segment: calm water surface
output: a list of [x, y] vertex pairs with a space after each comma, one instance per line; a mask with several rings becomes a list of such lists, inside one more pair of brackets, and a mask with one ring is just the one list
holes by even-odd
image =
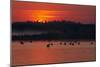
[[[96, 46], [95, 41], [78, 41], [81, 43], [79, 44], [75, 42], [74, 41], [74, 45], [70, 45], [70, 42], [68, 41], [35, 41], [29, 42], [31, 41], [25, 41], [22, 43], [19, 41], [15, 41], [13, 42], [12, 43], [12, 65], [25, 65], [34, 64], [32, 65], [37, 64], [42, 64], [55, 63], [70, 62], [86, 61], [95, 61], [96, 57]], [[54, 45], [50, 45], [48, 48], [47, 45], [51, 43]], [[67, 44], [64, 44], [65, 43]]]

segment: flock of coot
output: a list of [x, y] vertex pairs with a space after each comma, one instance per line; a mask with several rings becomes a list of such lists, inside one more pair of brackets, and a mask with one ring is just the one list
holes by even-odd
[[[68, 44], [74, 46], [75, 44], [76, 43], [79, 45], [80, 45], [80, 42], [68, 42], [70, 43]], [[50, 43], [45, 46], [49, 47], [55, 45], [52, 43]], [[61, 42], [58, 44], [63, 45], [67, 45], [67, 43], [65, 42]]]
[[[79, 45], [82, 44], [78, 41], [73, 41], [68, 43], [70, 44], [68, 45], [74, 46], [75, 44]], [[54, 45], [54, 43], [49, 43], [45, 45], [47, 46], [45, 47], [49, 47], [48, 48]], [[59, 45], [67, 45], [67, 43], [65, 42], [59, 42]], [[20, 44], [23, 45], [24, 45], [24, 41], [20, 41]], [[93, 42], [93, 41], [91, 41], [90, 43], [92, 46]], [[32, 41], [28, 41], [31, 43], [32, 43]]]

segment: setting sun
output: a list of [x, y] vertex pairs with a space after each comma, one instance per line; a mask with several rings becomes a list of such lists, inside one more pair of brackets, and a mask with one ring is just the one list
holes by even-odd
[[42, 10], [35, 10], [34, 12], [33, 10], [32, 19], [36, 21], [43, 22], [48, 21], [54, 18], [54, 16], [50, 15], [50, 14], [54, 13], [52, 11]]

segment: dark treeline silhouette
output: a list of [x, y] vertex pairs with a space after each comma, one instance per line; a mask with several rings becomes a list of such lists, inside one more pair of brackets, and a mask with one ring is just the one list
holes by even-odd
[[29, 35], [28, 34], [24, 35], [25, 34], [21, 35], [12, 35], [12, 40], [59, 40], [74, 39], [82, 39], [87, 40], [85, 39], [91, 40], [95, 40], [95, 24], [82, 24], [78, 22], [68, 21], [50, 21], [43, 23], [44, 22], [33, 21], [35, 22], [29, 21], [25, 21], [27, 22], [13, 22], [12, 25], [12, 34], [13, 32], [20, 33], [28, 32], [41, 31], [45, 31], [46, 33], [37, 34], [33, 34]]

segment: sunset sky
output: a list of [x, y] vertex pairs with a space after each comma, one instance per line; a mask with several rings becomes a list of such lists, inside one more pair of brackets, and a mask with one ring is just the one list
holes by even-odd
[[67, 20], [79, 22], [84, 23], [95, 23], [96, 21], [96, 6], [85, 6], [75, 5], [59, 4], [42, 3], [38, 2], [18, 2], [14, 1], [12, 5], [12, 20], [13, 22], [18, 21], [38, 21], [36, 20], [41, 21], [45, 21], [60, 20]]

